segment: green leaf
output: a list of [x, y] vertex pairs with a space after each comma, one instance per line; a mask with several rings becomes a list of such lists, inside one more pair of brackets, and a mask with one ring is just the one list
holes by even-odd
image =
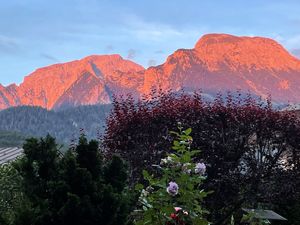
[[188, 183], [187, 187], [189, 190], [193, 190], [194, 186], [192, 183]]
[[135, 185], [135, 189], [136, 191], [140, 191], [145, 187], [141, 184], [139, 183]]
[[173, 146], [172, 149], [175, 150], [181, 149], [180, 148], [180, 146]]
[[196, 219], [192, 222], [195, 222], [192, 224], [199, 225], [208, 225], [209, 224], [208, 221], [207, 221], [204, 219], [200, 217], [196, 217], [198, 218], [194, 218]]
[[135, 222], [135, 225], [144, 225], [144, 223], [141, 219], [140, 221]]
[[175, 140], [173, 143], [174, 146], [180, 146], [180, 145], [179, 141]]
[[171, 213], [174, 213], [174, 207], [169, 205], [170, 206], [165, 206], [161, 208], [162, 212], [164, 212], [164, 214], [169, 215], [171, 215]]
[[172, 131], [170, 131], [170, 134], [176, 134], [174, 135], [179, 136], [179, 133]]
[[198, 150], [193, 150], [191, 151], [190, 152], [191, 156], [194, 156], [200, 153], [202, 151]]
[[188, 129], [184, 131], [185, 136], [186, 135], [190, 135], [192, 131], [192, 128], [188, 128]]
[[190, 154], [186, 153], [188, 154], [184, 154], [182, 157], [182, 160], [185, 162], [190, 162], [191, 160]]
[[146, 180], [150, 180], [151, 178], [148, 172], [149, 171], [143, 170], [143, 176]]

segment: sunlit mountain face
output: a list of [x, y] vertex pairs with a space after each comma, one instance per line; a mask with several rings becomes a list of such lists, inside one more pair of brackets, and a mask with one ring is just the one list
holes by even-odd
[[113, 94], [119, 95], [130, 93], [137, 98], [144, 94], [149, 94], [152, 88], [158, 88], [164, 91], [170, 90], [177, 91], [183, 89], [188, 91], [201, 90], [205, 93], [211, 93], [240, 90], [244, 92], [250, 92], [255, 95], [265, 97], [270, 95], [275, 102], [285, 102], [300, 103], [300, 60], [293, 56], [274, 40], [261, 37], [241, 37], [225, 34], [208, 34], [200, 38], [193, 49], [180, 49], [171, 54], [162, 65], [150, 67], [146, 69], [132, 61], [123, 59], [120, 55], [93, 55], [80, 60], [53, 65], [39, 69], [25, 77], [24, 81], [18, 86], [14, 84], [6, 87], [0, 85], [0, 109], [21, 105], [30, 105], [39, 106], [49, 109], [90, 104], [106, 104], [111, 102]]

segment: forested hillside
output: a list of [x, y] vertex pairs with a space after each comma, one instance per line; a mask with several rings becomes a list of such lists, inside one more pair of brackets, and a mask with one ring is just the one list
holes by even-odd
[[17, 147], [21, 147], [26, 138], [26, 136], [18, 132], [8, 131], [0, 131], [0, 147], [10, 147], [12, 146]]
[[3, 135], [11, 134], [15, 134], [10, 132], [18, 132], [24, 134], [24, 136], [30, 136], [41, 137], [49, 134], [57, 138], [58, 141], [65, 143], [69, 143], [71, 139], [78, 136], [79, 132], [83, 129], [88, 138], [97, 138], [97, 136], [103, 132], [105, 124], [105, 119], [111, 109], [111, 105], [94, 105], [92, 106], [81, 106], [60, 111], [50, 111], [40, 107], [24, 106], [18, 107], [14, 107], [1, 111], [0, 112], [0, 130], [5, 131], [10, 131], [9, 133], [5, 132], [1, 132], [0, 139], [7, 139], [1, 136]]

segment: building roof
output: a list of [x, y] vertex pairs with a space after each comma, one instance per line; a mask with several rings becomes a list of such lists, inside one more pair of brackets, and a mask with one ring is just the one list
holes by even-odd
[[248, 213], [253, 213], [255, 218], [261, 219], [276, 220], [287, 220], [287, 219], [278, 214], [271, 210], [257, 209], [249, 209], [243, 208], [242, 210]]
[[18, 147], [9, 147], [5, 148], [0, 148], [0, 164], [8, 163], [9, 162], [15, 160], [15, 159], [23, 154], [23, 149]]

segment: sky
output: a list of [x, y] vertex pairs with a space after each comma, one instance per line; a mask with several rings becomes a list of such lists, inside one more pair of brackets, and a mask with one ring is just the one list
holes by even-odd
[[163, 63], [168, 55], [180, 48], [193, 48], [198, 39], [203, 35], [209, 33], [225, 33], [242, 36], [261, 36], [273, 38], [280, 43], [293, 54], [300, 58], [300, 0], [294, 0], [204, 0], [84, 0], [0, 0], [0, 84], [7, 85], [13, 83], [21, 83], [24, 77], [40, 67], [82, 58], [92, 54], [119, 54], [124, 58], [129, 59], [146, 67]]

